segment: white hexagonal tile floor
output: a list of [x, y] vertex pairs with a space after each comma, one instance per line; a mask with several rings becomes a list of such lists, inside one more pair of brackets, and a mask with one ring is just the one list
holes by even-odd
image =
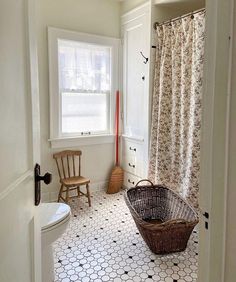
[[80, 281], [84, 282], [91, 281], [112, 281], [116, 282], [123, 281], [137, 281], [185, 282], [197, 280], [198, 240], [198, 235], [196, 229], [192, 234], [187, 248], [184, 252], [167, 255], [156, 255], [151, 252], [143, 240], [136, 227], [134, 222], [124, 201], [122, 192], [113, 195], [109, 195], [102, 191], [93, 192], [92, 203], [92, 207], [89, 208], [85, 198], [76, 199], [70, 203], [72, 210], [72, 217], [68, 228], [65, 234], [58, 240], [54, 243], [55, 271], [55, 282], [61, 282]]

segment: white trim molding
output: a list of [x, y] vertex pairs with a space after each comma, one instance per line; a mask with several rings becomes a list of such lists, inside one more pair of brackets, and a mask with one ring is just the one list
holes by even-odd
[[108, 134], [110, 135], [103, 135], [83, 136], [77, 137], [63, 138], [59, 138], [49, 139], [49, 141], [51, 144], [51, 148], [55, 149], [62, 148], [74, 147], [83, 146], [93, 145], [104, 144], [114, 143], [115, 139], [114, 135], [112, 134]]
[[142, 142], [144, 142], [144, 138], [140, 136], [132, 136], [124, 134], [122, 134], [122, 137], [129, 140], [136, 142], [144, 143]]
[[4, 199], [6, 197], [19, 186], [19, 185], [27, 180], [32, 178], [33, 176], [33, 171], [29, 170], [28, 170], [24, 173], [18, 178], [4, 189], [0, 194], [0, 201]]

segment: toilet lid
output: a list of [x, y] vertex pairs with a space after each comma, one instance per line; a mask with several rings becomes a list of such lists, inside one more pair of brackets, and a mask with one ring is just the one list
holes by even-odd
[[60, 222], [70, 215], [70, 211], [71, 211], [70, 207], [66, 204], [60, 203], [42, 203], [39, 208], [40, 208], [40, 220], [41, 230], [43, 230], [53, 226], [54, 225]]

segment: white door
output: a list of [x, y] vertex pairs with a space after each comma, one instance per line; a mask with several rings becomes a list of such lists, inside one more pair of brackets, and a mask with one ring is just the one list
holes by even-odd
[[208, 218], [202, 215], [201, 219], [200, 230], [199, 270], [198, 277], [198, 282], [225, 282], [224, 271], [225, 273], [225, 239], [226, 217], [227, 177], [227, 166], [228, 127], [229, 97], [230, 65], [230, 61], [232, 18], [232, 10], [233, 0], [206, 0], [206, 40], [204, 85], [203, 102], [202, 138], [201, 149], [201, 172], [200, 195], [200, 207], [203, 214], [207, 212]]
[[35, 26], [33, 20], [35, 19], [33, 1], [19, 0], [2, 0], [0, 10], [0, 84], [1, 88], [0, 97], [0, 207], [0, 282], [28, 282], [32, 281], [39, 282], [41, 281], [40, 231], [38, 223], [37, 208], [34, 204], [34, 164], [39, 161], [39, 116], [37, 59], [36, 38]]

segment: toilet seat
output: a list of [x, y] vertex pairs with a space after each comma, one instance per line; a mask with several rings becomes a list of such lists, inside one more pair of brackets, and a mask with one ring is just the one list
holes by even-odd
[[46, 232], [44, 231], [50, 230], [64, 222], [68, 221], [70, 219], [70, 215], [71, 211], [69, 206], [65, 204], [61, 203], [42, 203], [40, 206], [41, 211], [40, 212], [40, 220], [41, 232]]

